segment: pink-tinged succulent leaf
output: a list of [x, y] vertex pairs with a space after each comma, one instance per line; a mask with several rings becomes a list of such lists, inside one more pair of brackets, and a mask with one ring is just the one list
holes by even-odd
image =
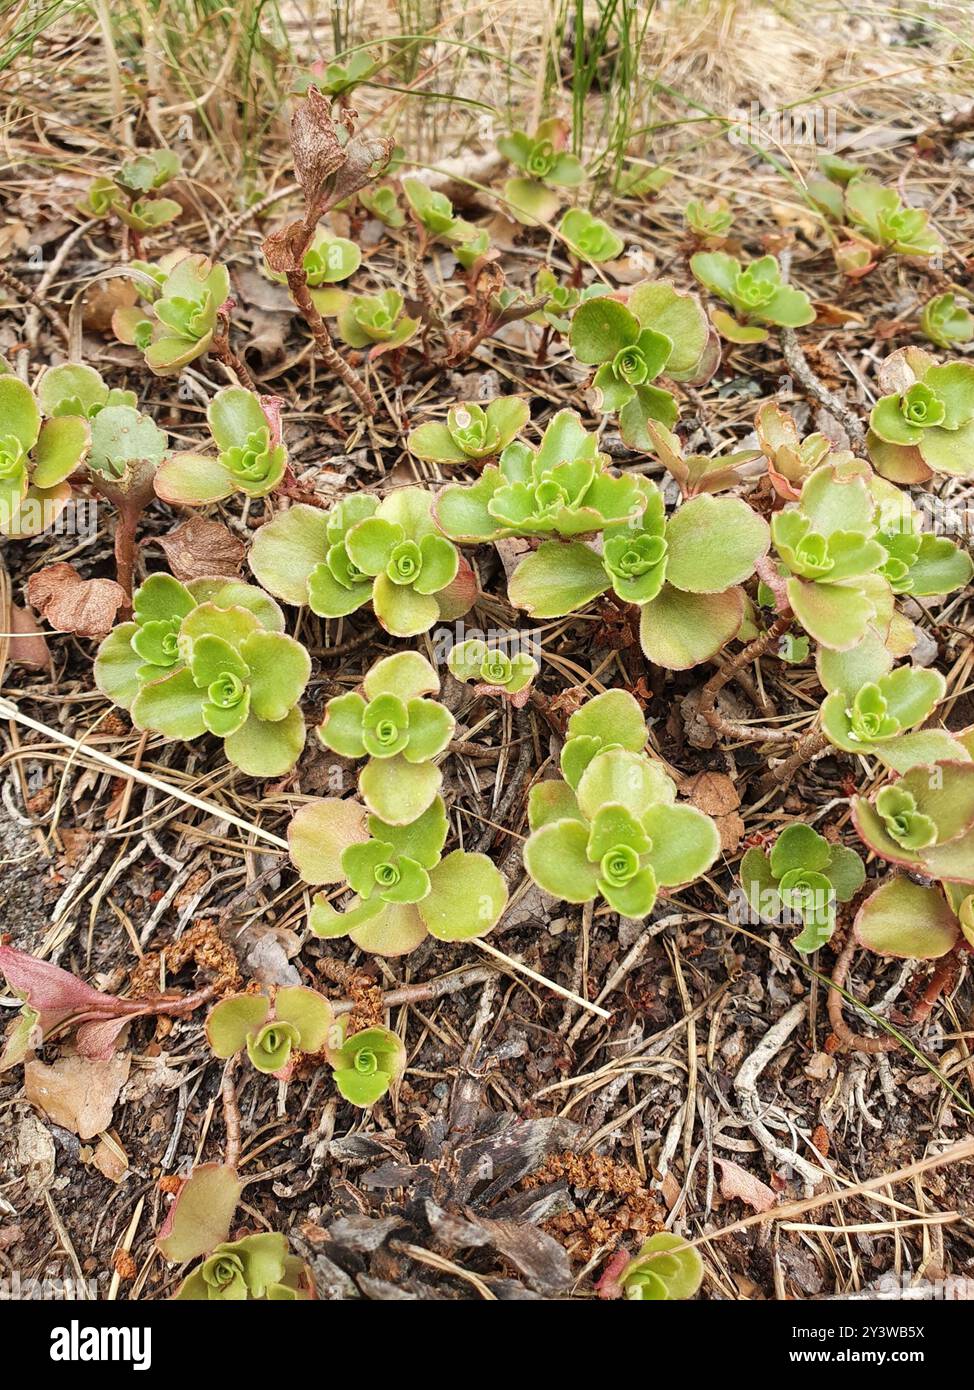
[[649, 660], [668, 669], [687, 669], [711, 658], [737, 634], [744, 616], [745, 607], [743, 590], [736, 587], [717, 594], [691, 594], [665, 584], [659, 595], [641, 608], [640, 639], [643, 651]]
[[365, 842], [368, 838], [365, 809], [357, 802], [349, 799], [324, 798], [302, 806], [292, 819], [288, 828], [288, 837], [292, 862], [305, 882], [314, 885], [344, 882], [345, 877], [340, 857], [351, 844]]
[[552, 779], [535, 784], [529, 792], [528, 813], [530, 830], [535, 831], [552, 822], [568, 819], [572, 819], [582, 822], [583, 818], [578, 806], [575, 793], [567, 783], [559, 779]]
[[938, 888], [918, 884], [898, 875], [877, 889], [860, 908], [854, 926], [856, 938], [861, 945], [881, 955], [920, 960], [936, 959], [944, 955], [954, 947], [960, 934], [959, 923]]
[[4, 508], [0, 507], [2, 534], [13, 539], [26, 539], [42, 534], [53, 526], [72, 498], [71, 483], [65, 481], [49, 489], [31, 486], [26, 490], [14, 515], [3, 515]]
[[824, 646], [840, 651], [848, 651], [864, 640], [874, 616], [874, 606], [869, 596], [863, 591], [862, 579], [843, 581], [831, 584], [812, 582], [793, 577], [787, 581], [787, 595], [796, 617], [808, 634]]
[[69, 972], [10, 946], [0, 946], [0, 970], [13, 990], [25, 997], [30, 1006], [46, 1019], [48, 1028], [69, 1017], [112, 1014], [125, 1007], [122, 1001], [96, 990]]
[[175, 1263], [184, 1263], [207, 1253], [227, 1239], [243, 1187], [234, 1169], [215, 1163], [197, 1167], [181, 1187], [157, 1237], [157, 1245], [166, 1259]]

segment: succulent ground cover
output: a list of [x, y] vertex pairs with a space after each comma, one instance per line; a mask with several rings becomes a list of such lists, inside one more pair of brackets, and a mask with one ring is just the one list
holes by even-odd
[[[619, 137], [622, 42], [590, 70], [581, 36], [567, 78], [516, 18], [510, 68], [455, 25], [456, 57], [403, 36], [288, 58], [257, 25], [260, 77], [238, 73], [236, 39], [224, 49], [241, 101], [179, 95], [116, 23], [126, 79], [104, 109], [82, 82], [70, 97], [85, 141], [67, 158], [40, 80], [73, 41], [54, 25], [14, 67], [16, 174], [0, 230], [0, 513], [5, 800], [0, 1108], [0, 1259], [68, 1270], [73, 1248], [105, 1294], [215, 1302], [366, 1298], [800, 1299], [867, 1288], [882, 1276], [966, 1269], [970, 1174], [952, 1155], [974, 1116], [969, 1053], [974, 906], [974, 709], [970, 689], [974, 413], [969, 214], [958, 194], [972, 151], [966, 128], [919, 98], [908, 125], [877, 82], [838, 111], [840, 152], [795, 145], [788, 166], [714, 117], [691, 34], [651, 118]], [[971, 70], [950, 30], [888, 18], [876, 31], [954, 82]], [[937, 1186], [903, 1189], [925, 1220], [894, 1229], [889, 1210], [858, 1187], [932, 1156]], [[73, 59], [99, 73], [106, 37], [84, 31]], [[822, 1203], [803, 1227], [778, 1218], [813, 1193]], [[822, 90], [841, 86], [841, 44], [820, 72]]]

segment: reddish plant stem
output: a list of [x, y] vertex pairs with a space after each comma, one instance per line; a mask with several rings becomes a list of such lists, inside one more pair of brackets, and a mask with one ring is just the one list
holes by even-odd
[[220, 315], [220, 331], [214, 335], [210, 345], [209, 352], [235, 375], [241, 386], [257, 395], [257, 387], [249, 370], [240, 356], [231, 348], [229, 338], [229, 323], [225, 316]]
[[370, 416], [375, 414], [377, 407], [376, 402], [368, 388], [336, 350], [329, 331], [309, 292], [306, 272], [302, 268], [287, 272], [288, 285], [297, 308], [307, 323], [319, 355], [327, 369], [340, 378], [359, 403], [363, 411]]
[[221, 1084], [221, 1096], [226, 1134], [225, 1165], [230, 1168], [236, 1168], [239, 1159], [241, 1146], [241, 1117], [234, 1079], [234, 1074], [239, 1058], [235, 1056], [229, 1059], [225, 1068]]
[[720, 691], [734, 675], [766, 652], [790, 626], [790, 614], [781, 614], [769, 628], [736, 654], [713, 674], [703, 687], [697, 711], [714, 730], [726, 736], [752, 742], [762, 741], [783, 743], [792, 741], [791, 734], [782, 730], [758, 730], [724, 717], [716, 710], [716, 700]]
[[136, 546], [136, 533], [138, 521], [142, 511], [142, 507], [118, 505], [114, 538], [114, 551], [116, 566], [116, 578], [126, 595], [125, 610], [130, 611], [133, 592]]
[[843, 1045], [855, 1051], [872, 1055], [880, 1054], [894, 1050], [899, 1046], [897, 1039], [887, 1034], [874, 1037], [867, 1037], [856, 1032], [846, 1023], [843, 1014], [844, 995], [839, 991], [847, 988], [847, 979], [850, 966], [858, 944], [851, 930], [847, 940], [834, 965], [827, 1000], [827, 1011], [832, 1030]]
[[960, 971], [959, 949], [955, 948], [936, 962], [934, 971], [923, 993], [908, 1018], [904, 1019], [911, 1027], [926, 1021], [941, 994], [950, 994], [956, 984]]

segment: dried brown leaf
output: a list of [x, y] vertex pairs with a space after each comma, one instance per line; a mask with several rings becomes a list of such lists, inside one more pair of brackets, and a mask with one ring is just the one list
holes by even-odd
[[103, 637], [110, 631], [119, 608], [126, 602], [125, 590], [115, 581], [103, 578], [84, 580], [73, 566], [65, 562], [58, 562], [39, 571], [30, 577], [27, 594], [29, 602], [53, 628], [86, 637]]
[[241, 572], [245, 546], [224, 524], [201, 516], [194, 516], [157, 540], [165, 553], [173, 575], [181, 581], [214, 576], [238, 577]]
[[92, 1138], [111, 1124], [114, 1106], [129, 1073], [131, 1060], [128, 1056], [118, 1055], [105, 1060], [94, 1060], [81, 1056], [70, 1055], [59, 1059], [49, 1066], [35, 1059], [26, 1063], [24, 1070], [24, 1088], [27, 1099], [57, 1124], [84, 1139]]
[[722, 1196], [727, 1200], [739, 1199], [759, 1213], [767, 1211], [777, 1204], [777, 1197], [770, 1187], [752, 1174], [731, 1160], [714, 1157], [721, 1169], [720, 1188]]

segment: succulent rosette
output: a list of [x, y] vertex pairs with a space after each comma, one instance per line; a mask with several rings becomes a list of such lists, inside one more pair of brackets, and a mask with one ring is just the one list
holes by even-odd
[[850, 901], [865, 882], [865, 869], [861, 858], [855, 851], [828, 841], [810, 826], [795, 822], [785, 827], [778, 835], [770, 852], [754, 847], [747, 850], [742, 858], [739, 873], [742, 888], [750, 906], [764, 921], [777, 922], [785, 911], [803, 923], [803, 929], [791, 944], [802, 953], [813, 952], [831, 938], [835, 928], [836, 904]]
[[913, 765], [907, 772], [880, 787], [871, 797], [857, 796], [852, 801], [853, 821], [860, 838], [876, 854], [891, 863], [900, 865], [928, 878], [974, 885], [974, 763], [970, 759], [970, 735], [960, 736], [958, 752], [967, 758]]
[[406, 1054], [404, 1044], [398, 1035], [386, 1027], [376, 1026], [347, 1035], [344, 1029], [345, 1020], [339, 1020], [337, 1031], [341, 1039], [330, 1045], [327, 1053], [337, 1088], [345, 1100], [359, 1108], [368, 1108], [384, 1096], [405, 1070]]
[[658, 421], [670, 429], [678, 418], [678, 407], [672, 393], [654, 384], [663, 374], [676, 381], [703, 383], [711, 377], [720, 360], [715, 339], [698, 298], [663, 281], [646, 281], [632, 288], [624, 305], [614, 298], [591, 299], [577, 307], [572, 319], [569, 340], [573, 353], [580, 362], [597, 367], [592, 385], [599, 391], [603, 411], [619, 413], [620, 430], [625, 442], [634, 448], [653, 449], [645, 429], [649, 421]]
[[520, 562], [509, 583], [509, 599], [535, 617], [558, 616], [575, 611], [611, 588], [621, 600], [640, 605], [640, 638], [644, 652], [654, 663], [672, 669], [685, 669], [709, 658], [738, 633], [745, 614], [745, 595], [740, 585], [753, 573], [756, 562], [767, 553], [770, 541], [767, 524], [740, 499], [700, 494], [685, 502], [667, 521], [661, 493], [653, 484], [645, 484], [643, 509], [631, 524], [604, 527], [601, 555], [594, 546], [576, 541], [566, 545], [548, 541]]
[[933, 473], [969, 478], [974, 472], [974, 363], [959, 361], [938, 365], [935, 359], [921, 349], [908, 349], [892, 355], [881, 372], [881, 387], [894, 388], [877, 402], [870, 415], [870, 430], [867, 441], [871, 460], [879, 472], [894, 482], [909, 483], [926, 481]]
[[643, 483], [632, 476], [617, 476], [608, 471], [606, 457], [599, 452], [597, 436], [585, 430], [577, 413], [566, 410], [557, 413], [546, 429], [538, 449], [516, 440], [502, 451], [497, 465], [487, 464], [475, 484], [450, 484], [436, 496], [435, 515], [445, 534], [461, 542], [481, 543], [507, 536], [579, 535], [603, 530], [607, 525], [628, 520], [642, 508], [644, 497]]
[[848, 182], [845, 190], [844, 209], [849, 222], [876, 247], [884, 251], [910, 256], [931, 256], [943, 250], [943, 243], [939, 235], [929, 226], [930, 216], [926, 210], [905, 206], [895, 188], [883, 186], [877, 179], [860, 175]]
[[651, 912], [660, 888], [672, 888], [694, 881], [712, 865], [719, 852], [719, 836], [713, 820], [692, 806], [676, 805], [676, 786], [663, 767], [632, 746], [638, 737], [640, 749], [646, 741], [645, 723], [635, 699], [620, 691], [609, 691], [584, 705], [570, 721], [562, 762], [565, 781], [541, 782], [531, 789], [529, 801], [530, 834], [524, 846], [524, 865], [535, 884], [564, 902], [587, 903], [601, 898], [624, 917], [643, 918]]
[[262, 497], [274, 490], [282, 482], [287, 466], [287, 451], [282, 439], [280, 412], [283, 402], [278, 397], [260, 396], [239, 387], [227, 387], [217, 393], [207, 407], [207, 418], [218, 455], [183, 452], [171, 454], [157, 471], [154, 484], [157, 496], [173, 504], [202, 505], [221, 500], [238, 491], [249, 497]]
[[224, 579], [201, 579], [184, 586], [167, 574], [151, 575], [133, 596], [133, 620], [117, 625], [99, 647], [94, 670], [96, 685], [117, 705], [129, 711], [136, 727], [186, 741], [210, 732], [223, 739], [226, 757], [243, 771], [258, 777], [281, 775], [294, 765], [304, 745], [305, 725], [297, 706], [310, 674], [310, 659], [303, 646], [285, 633], [283, 615], [277, 604], [258, 588]]
[[152, 326], [148, 333], [133, 324], [134, 331], [139, 334], [138, 345], [143, 352], [147, 366], [157, 375], [169, 375], [180, 372], [184, 367], [208, 351], [218, 324], [218, 314], [230, 295], [230, 280], [226, 267], [201, 255], [187, 255], [180, 258], [169, 271], [151, 305], [144, 308], [139, 323], [149, 322]]
[[974, 317], [969, 310], [958, 302], [955, 293], [947, 292], [933, 297], [925, 304], [920, 317], [920, 329], [927, 338], [938, 347], [947, 350], [969, 343], [974, 337]]
[[702, 1284], [704, 1269], [699, 1252], [678, 1235], [668, 1232], [659, 1232], [643, 1243], [637, 1255], [624, 1269], [619, 1280], [624, 1298], [636, 1301], [679, 1301], [693, 1298]]
[[577, 260], [598, 264], [616, 259], [621, 256], [624, 249], [624, 239], [604, 221], [579, 208], [571, 208], [563, 215], [557, 229], [567, 249]]
[[765, 341], [769, 335], [767, 325], [794, 328], [810, 324], [817, 317], [807, 294], [784, 282], [777, 258], [771, 255], [762, 257], [745, 266], [736, 258], [721, 250], [695, 253], [690, 262], [691, 271], [701, 284], [732, 307], [734, 316], [718, 309], [711, 312], [711, 319], [718, 332], [730, 342], [753, 343]]
[[[333, 316], [349, 303], [350, 296], [346, 290], [335, 288], [339, 283], [349, 278], [361, 265], [361, 252], [354, 242], [346, 238], [333, 235], [319, 227], [304, 255], [302, 263], [313, 302], [323, 316]], [[286, 274], [274, 272], [265, 261], [265, 271], [271, 279], [279, 283], [286, 283]]]
[[551, 221], [565, 200], [561, 189], [576, 187], [585, 180], [585, 171], [579, 159], [565, 150], [568, 133], [567, 124], [557, 117], [541, 123], [532, 135], [522, 130], [516, 130], [498, 140], [497, 147], [501, 154], [520, 171], [518, 175], [506, 181], [503, 192], [509, 212], [520, 222], [529, 226]]
[[539, 671], [538, 663], [527, 651], [506, 652], [502, 645], [491, 644], [481, 638], [469, 638], [451, 648], [447, 661], [448, 667], [455, 679], [465, 682], [474, 682], [475, 694], [496, 696], [509, 699], [516, 708], [523, 707], [529, 698], [531, 686]]
[[404, 299], [398, 291], [386, 289], [373, 296], [357, 296], [350, 299], [339, 309], [337, 317], [338, 333], [344, 342], [353, 348], [370, 348], [369, 357], [374, 359], [386, 352], [403, 347], [419, 330], [420, 320], [403, 314]]
[[248, 1058], [256, 1070], [285, 1080], [290, 1076], [297, 1052], [315, 1054], [324, 1048], [335, 1019], [329, 1001], [312, 989], [297, 986], [274, 989], [271, 995], [243, 993], [228, 996], [215, 1005], [207, 1018], [206, 1029], [209, 1045], [217, 1057], [226, 1059], [246, 1050]]
[[42, 422], [41, 407], [31, 389], [10, 372], [0, 375], [0, 534], [13, 537], [27, 537], [39, 534], [52, 525], [71, 497], [70, 475], [85, 461], [90, 448], [91, 434], [89, 420], [83, 412], [55, 413], [53, 407], [60, 403], [48, 395], [47, 404], [52, 414]]
[[529, 405], [524, 399], [509, 396], [496, 399], [484, 407], [471, 402], [454, 406], [448, 411], [445, 423], [429, 422], [411, 430], [406, 446], [417, 457], [434, 462], [450, 464], [483, 459], [497, 455], [511, 442], [529, 418]]
[[288, 604], [307, 605], [321, 617], [341, 617], [371, 602], [381, 625], [394, 636], [407, 637], [429, 630], [437, 621], [460, 617], [470, 608], [477, 590], [473, 571], [437, 525], [431, 513], [433, 495], [419, 488], [404, 488], [381, 500], [360, 493], [326, 510], [300, 504], [280, 513], [258, 531], [250, 551], [250, 567], [263, 586]]
[[[291, 858], [304, 881], [315, 886], [328, 885], [335, 891], [315, 894], [309, 922], [312, 930], [324, 939], [348, 935], [360, 949], [384, 956], [404, 955], [417, 947], [429, 934], [442, 941], [460, 941], [487, 934], [501, 917], [508, 899], [505, 879], [486, 856], [459, 850], [442, 856], [449, 826], [443, 801], [436, 795], [424, 812], [408, 825], [384, 822], [355, 801], [329, 797], [306, 804], [294, 817], [288, 831]], [[337, 892], [353, 895], [340, 910], [332, 904]]]
[[304, 1262], [289, 1254], [286, 1237], [269, 1231], [245, 1236], [235, 1242], [221, 1242], [184, 1280], [174, 1298], [183, 1301], [301, 1301], [311, 1297], [311, 1280]]

